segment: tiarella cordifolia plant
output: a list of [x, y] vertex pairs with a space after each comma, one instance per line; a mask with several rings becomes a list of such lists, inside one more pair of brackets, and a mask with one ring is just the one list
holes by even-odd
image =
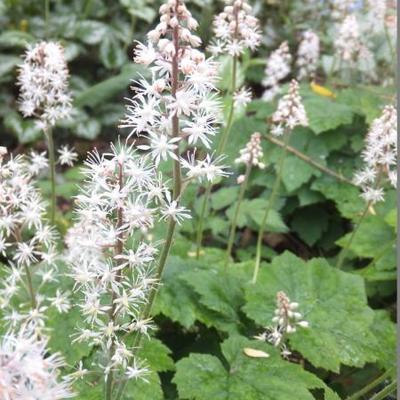
[[278, 165], [277, 176], [263, 216], [258, 234], [256, 252], [256, 256], [253, 279], [254, 284], [257, 280], [261, 259], [262, 241], [270, 210], [273, 208], [276, 196], [280, 187], [282, 171], [285, 159], [291, 131], [297, 126], [308, 126], [308, 120], [302, 100], [299, 94], [299, 86], [297, 80], [292, 80], [290, 84], [288, 94], [284, 95], [279, 101], [277, 109], [272, 116], [272, 124], [271, 133], [276, 136], [284, 136], [284, 147]]
[[[58, 290], [54, 298], [49, 298], [41, 295], [41, 289], [49, 283], [57, 280], [57, 261], [59, 257], [56, 247], [57, 234], [54, 228], [50, 226], [45, 217], [45, 204], [38, 189], [35, 185], [35, 175], [42, 167], [47, 165], [42, 156], [34, 155], [31, 160], [21, 156], [11, 158], [6, 162], [0, 156], [0, 254], [8, 260], [8, 264], [5, 268], [7, 275], [3, 282], [0, 290], [1, 306], [5, 312], [5, 319], [13, 328], [23, 322], [28, 323], [37, 334], [41, 333], [45, 326], [46, 310], [52, 305], [60, 312], [66, 312], [69, 308], [68, 294]], [[30, 298], [25, 305], [23, 301], [17, 309], [13, 303], [14, 298]]]
[[298, 71], [297, 76], [299, 80], [306, 78], [314, 78], [317, 69], [320, 56], [320, 41], [318, 36], [314, 31], [308, 30], [303, 33], [301, 41], [298, 48], [296, 64]]
[[265, 88], [263, 95], [263, 99], [267, 101], [271, 101], [280, 91], [279, 84], [281, 80], [288, 76], [291, 70], [291, 65], [292, 57], [289, 52], [289, 47], [287, 41], [284, 41], [279, 47], [278, 49], [272, 52], [267, 61], [264, 73], [265, 77], [262, 82], [262, 83]]
[[266, 327], [264, 332], [260, 335], [256, 336], [256, 339], [269, 342], [274, 346], [280, 348], [283, 357], [287, 357], [291, 355], [291, 353], [286, 345], [287, 335], [296, 332], [297, 327], [308, 328], [309, 324], [303, 317], [301, 313], [297, 311], [299, 304], [291, 301], [284, 291], [277, 292], [276, 298], [277, 306], [275, 310], [275, 315], [272, 319], [272, 326]]
[[169, 193], [161, 181], [148, 157], [138, 156], [128, 145], [112, 146], [112, 151], [101, 155], [96, 151], [90, 154], [84, 168], [85, 182], [81, 192], [76, 199], [76, 222], [67, 234], [66, 241], [68, 247], [67, 258], [71, 266], [70, 274], [75, 282], [74, 289], [80, 296], [79, 308], [85, 320], [85, 326], [80, 326], [74, 341], [86, 341], [92, 345], [98, 345], [102, 351], [101, 367], [107, 379], [106, 399], [110, 398], [114, 388], [114, 379], [146, 378], [148, 370], [134, 353], [136, 346], [128, 347], [123, 338], [128, 334], [147, 336], [152, 328], [151, 319], [143, 316], [154, 289], [158, 282], [153, 266], [158, 249], [154, 244], [145, 240], [143, 236], [153, 227], [155, 219], [165, 217], [178, 221], [187, 216], [186, 210], [170, 199]]
[[263, 161], [263, 151], [261, 145], [261, 134], [258, 132], [254, 132], [251, 137], [250, 140], [243, 149], [240, 150], [240, 156], [235, 161], [236, 164], [244, 164], [246, 168], [244, 174], [238, 177], [237, 181], [241, 186], [238, 199], [235, 210], [229, 236], [226, 256], [225, 267], [226, 268], [232, 251], [235, 235], [240, 208], [243, 200], [252, 168], [257, 167], [261, 169], [265, 169], [265, 165]]
[[356, 7], [356, 0], [331, 0], [331, 7], [332, 9], [331, 14], [331, 18], [336, 21], [342, 20], [344, 18]]
[[60, 380], [59, 375], [60, 368], [64, 366], [64, 362], [61, 356], [57, 354], [48, 355], [47, 343], [45, 339], [37, 339], [36, 335], [29, 332], [29, 329], [23, 328], [16, 334], [11, 332], [6, 334], [1, 340], [0, 347], [0, 398], [6, 400], [60, 400], [75, 397], [71, 387], [71, 379], [67, 376]]
[[20, 111], [26, 117], [33, 117], [46, 136], [48, 145], [52, 193], [51, 206], [51, 223], [54, 224], [56, 203], [55, 186], [55, 155], [52, 128], [59, 120], [66, 118], [70, 115], [72, 107], [72, 99], [68, 89], [68, 80], [69, 74], [66, 62], [63, 48], [59, 43], [43, 41], [33, 46], [29, 46], [25, 54], [23, 64], [19, 66], [18, 84], [20, 87]]
[[365, 148], [362, 154], [362, 158], [365, 164], [363, 169], [356, 174], [354, 179], [355, 183], [361, 187], [363, 192], [362, 195], [366, 202], [373, 204], [384, 200], [384, 193], [385, 181], [388, 180], [393, 187], [397, 188], [397, 111], [395, 107], [391, 106], [386, 106], [380, 117], [374, 120], [368, 133], [365, 140]]

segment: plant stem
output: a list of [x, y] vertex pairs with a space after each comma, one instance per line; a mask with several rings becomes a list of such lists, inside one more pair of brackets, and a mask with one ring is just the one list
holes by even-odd
[[[236, 90], [237, 74], [237, 70], [238, 58], [233, 56], [232, 73], [232, 82], [231, 91], [232, 99], [230, 105], [230, 109], [228, 117], [227, 124], [224, 130], [216, 151], [216, 157], [222, 154], [224, 150], [232, 128], [235, 109], [234, 99], [233, 97]], [[212, 187], [212, 183], [209, 183], [206, 189], [203, 200], [196, 236], [196, 258], [199, 259], [203, 237], [203, 230], [204, 220], [206, 216], [207, 206], [211, 193]]]
[[388, 45], [391, 57], [392, 63], [396, 72], [396, 53], [391, 40], [389, 30], [387, 26], [386, 22], [384, 22], [384, 29], [385, 35]]
[[255, 284], [258, 276], [261, 260], [262, 242], [265, 229], [268, 217], [270, 211], [273, 207], [275, 200], [275, 198], [279, 190], [282, 176], [282, 172], [287, 152], [287, 149], [290, 136], [290, 132], [286, 132], [284, 143], [283, 151], [280, 157], [277, 174], [272, 191], [267, 204], [263, 218], [261, 222], [260, 227], [258, 234], [256, 250], [256, 257], [252, 283]]
[[346, 245], [341, 252], [338, 258], [337, 265], [336, 263], [336, 268], [341, 269], [347, 255], [349, 249], [353, 241], [360, 226], [368, 212], [371, 205], [371, 201], [369, 201], [366, 206], [358, 222], [349, 239], [349, 240]]
[[241, 205], [247, 187], [248, 181], [252, 167], [251, 161], [247, 164], [244, 179], [241, 185], [238, 200], [236, 205], [232, 222], [230, 232], [227, 249], [226, 254], [224, 267], [226, 272], [229, 261], [231, 255], [232, 249], [234, 242], [237, 224], [237, 220], [238, 218]]
[[386, 380], [392, 374], [393, 370], [391, 369], [384, 373], [364, 387], [352, 395], [347, 398], [346, 400], [357, 400], [361, 398], [363, 396], [368, 393], [382, 382]]
[[[155, 278], [158, 282], [161, 280], [168, 256], [172, 245], [176, 224], [175, 220], [172, 216], [169, 220], [168, 229], [165, 242], [161, 253]], [[171, 89], [172, 96], [175, 97], [179, 86], [179, 27], [175, 27], [173, 30], [173, 41], [175, 49], [175, 53], [172, 60]], [[173, 174], [174, 185], [173, 192], [173, 199], [177, 201], [181, 197], [182, 185], [181, 170], [179, 161], [174, 159]], [[153, 304], [157, 294], [157, 287], [153, 287], [149, 296], [149, 299], [143, 312], [141, 318], [144, 320], [150, 317]], [[172, 118], [173, 137], [179, 137], [180, 135], [179, 119], [176, 113]], [[119, 387], [115, 400], [119, 400], [121, 399], [126, 386], [126, 381], [122, 381]], [[135, 352], [140, 345], [142, 339], [142, 335], [136, 333], [132, 347]], [[179, 1], [176, 2], [176, 14], [178, 15], [177, 9], [179, 6]], [[179, 157], [179, 148], [177, 148], [174, 153]]]
[[395, 392], [397, 387], [397, 380], [395, 380], [387, 386], [378, 393], [373, 396], [370, 400], [384, 400], [388, 397], [387, 396]]
[[43, 130], [47, 139], [49, 156], [50, 179], [51, 183], [51, 199], [50, 218], [51, 224], [54, 225], [55, 220], [56, 198], [55, 170], [55, 153], [53, 135], [51, 127], [47, 127]]
[[[115, 245], [114, 256], [119, 255], [123, 253], [123, 249], [124, 235], [121, 229], [123, 225], [123, 210], [121, 206], [117, 210], [117, 231], [119, 231], [117, 241]], [[106, 380], [106, 400], [112, 400], [113, 382], [114, 375], [112, 370], [110, 370]], [[114, 326], [116, 314], [115, 312], [116, 308], [115, 306], [116, 292], [112, 289], [111, 301], [111, 305], [109, 313], [109, 320]], [[123, 176], [123, 164], [119, 164], [118, 180], [119, 190], [121, 192], [123, 188], [124, 183]], [[113, 340], [110, 348], [109, 355], [109, 360], [111, 364], [112, 360], [115, 353], [115, 340]], [[122, 271], [116, 275], [116, 281], [119, 282], [122, 277]]]
[[31, 274], [28, 266], [26, 264], [25, 266], [25, 270], [27, 281], [28, 288], [31, 300], [31, 305], [33, 310], [37, 308], [37, 304], [35, 295], [33, 287]]
[[[337, 179], [338, 181], [349, 184], [353, 186], [358, 187], [354, 182], [340, 174], [320, 164], [305, 154], [294, 148], [290, 146], [286, 147], [287, 152], [293, 154], [302, 160], [323, 172]], [[272, 143], [277, 145], [282, 148], [285, 148], [285, 143], [269, 135], [263, 135], [264, 138]]]

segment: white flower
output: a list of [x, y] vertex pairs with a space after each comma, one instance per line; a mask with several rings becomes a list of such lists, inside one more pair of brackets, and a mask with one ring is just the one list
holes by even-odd
[[368, 202], [375, 203], [384, 200], [384, 191], [383, 189], [386, 178], [392, 186], [396, 187], [397, 183], [397, 111], [395, 107], [391, 106], [386, 106], [383, 111], [381, 116], [373, 121], [366, 137], [365, 142], [365, 147], [362, 153], [362, 158], [365, 164], [362, 170], [358, 171], [355, 175], [354, 182], [362, 188], [362, 197]]
[[261, 43], [261, 33], [259, 27], [259, 20], [251, 14], [253, 10], [246, 0], [228, 0], [226, 5], [221, 13], [214, 18], [213, 26], [216, 39], [209, 47], [209, 51], [215, 55], [224, 54], [228, 54], [232, 56], [239, 56], [247, 49], [255, 51]]
[[60, 368], [64, 366], [64, 362], [59, 354], [48, 355], [47, 344], [45, 340], [37, 340], [33, 335], [26, 330], [23, 330], [17, 334], [10, 332], [3, 337], [0, 347], [0, 390], [1, 398], [5, 400], [60, 400], [75, 397], [66, 378], [62, 380], [59, 379]]
[[69, 75], [62, 46], [58, 43], [43, 41], [33, 46], [29, 46], [25, 54], [24, 61], [19, 68], [18, 84], [20, 87], [20, 110], [25, 117], [32, 117], [37, 118], [39, 124], [45, 127], [55, 125], [58, 120], [68, 117], [71, 111], [71, 96], [68, 90], [68, 77]]
[[185, 219], [190, 219], [191, 217], [189, 210], [182, 206], [180, 206], [177, 200], [172, 200], [170, 194], [168, 194], [167, 198], [167, 202], [161, 210], [162, 217], [161, 218], [162, 220], [166, 220], [170, 218], [174, 220], [179, 224]]
[[251, 90], [245, 87], [242, 87], [242, 88], [235, 92], [234, 95], [234, 102], [236, 107], [240, 108], [245, 107], [251, 102], [252, 98], [252, 94]]
[[253, 166], [263, 169], [265, 168], [265, 164], [263, 162], [263, 151], [261, 145], [261, 133], [256, 132], [251, 135], [250, 140], [243, 149], [240, 150], [240, 156], [234, 162], [238, 164], [242, 163], [246, 165]]
[[138, 146], [139, 149], [146, 150], [150, 150], [153, 158], [157, 166], [161, 160], [166, 160], [170, 157], [178, 161], [178, 156], [174, 153], [178, 147], [177, 143], [180, 141], [180, 138], [169, 138], [165, 135], [158, 135], [152, 132], [149, 132], [148, 137], [150, 141], [150, 145], [142, 145]]
[[78, 155], [74, 150], [74, 148], [71, 148], [65, 145], [66, 146], [61, 146], [58, 150], [59, 155], [59, 159], [58, 160], [61, 165], [73, 166], [75, 161], [77, 161], [78, 157]]
[[362, 46], [360, 36], [360, 29], [355, 15], [348, 15], [343, 21], [339, 28], [339, 32], [335, 41], [335, 46], [337, 55], [344, 61], [349, 62], [354, 62], [359, 54]]

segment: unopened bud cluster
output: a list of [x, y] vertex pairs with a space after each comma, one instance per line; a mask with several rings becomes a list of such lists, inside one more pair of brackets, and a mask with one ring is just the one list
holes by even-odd
[[251, 135], [250, 140], [243, 149], [240, 150], [240, 155], [235, 161], [235, 163], [240, 164], [242, 163], [248, 166], [252, 166], [257, 167], [261, 169], [265, 169], [265, 165], [263, 162], [263, 158], [264, 154], [261, 145], [261, 133], [256, 132]]
[[299, 305], [297, 302], [292, 302], [286, 294], [285, 292], [281, 291], [276, 294], [276, 302], [277, 306], [274, 312], [275, 315], [272, 319], [272, 326], [266, 328], [265, 332], [260, 335], [256, 336], [256, 339], [269, 342], [274, 346], [280, 348], [283, 356], [287, 357], [292, 353], [287, 349], [286, 344], [287, 335], [295, 333], [297, 331], [297, 327], [308, 328], [309, 324], [305, 319], [304, 321], [302, 314], [298, 311]]
[[387, 180], [393, 187], [397, 188], [397, 111], [395, 107], [391, 106], [386, 106], [383, 111], [381, 116], [374, 120], [366, 137], [365, 144], [365, 148], [362, 154], [362, 158], [365, 164], [363, 169], [356, 174], [354, 179], [355, 183], [361, 187], [363, 192], [362, 197], [368, 202], [375, 203], [384, 200], [384, 187]]
[[289, 87], [289, 92], [279, 100], [278, 106], [272, 117], [273, 127], [271, 133], [276, 136], [280, 136], [287, 132], [292, 130], [297, 126], [308, 126], [308, 119], [306, 113], [299, 91], [299, 86], [297, 80], [292, 80]]

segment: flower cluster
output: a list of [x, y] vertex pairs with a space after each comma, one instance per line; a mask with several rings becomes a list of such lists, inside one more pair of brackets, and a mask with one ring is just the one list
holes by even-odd
[[292, 56], [290, 55], [289, 48], [287, 41], [284, 41], [277, 50], [273, 51], [267, 61], [264, 74], [266, 75], [262, 82], [263, 85], [266, 89], [263, 94], [263, 99], [267, 101], [271, 101], [279, 92], [279, 82], [283, 79], [288, 76], [291, 70], [291, 66]]
[[19, 68], [18, 84], [20, 87], [20, 110], [25, 117], [33, 117], [37, 119], [39, 125], [43, 128], [54, 125], [59, 120], [65, 118], [70, 114], [71, 108], [71, 96], [68, 90], [68, 78], [69, 74], [62, 46], [58, 43], [43, 41], [33, 46], [29, 46], [25, 54], [24, 61]]
[[258, 132], [254, 132], [251, 136], [250, 140], [243, 149], [240, 150], [240, 156], [234, 162], [238, 164], [242, 163], [248, 166], [254, 166], [264, 170], [265, 166], [263, 162], [263, 151], [261, 145], [261, 134]]
[[[69, 310], [69, 303], [67, 295], [57, 290], [56, 298], [52, 299], [41, 296], [39, 290], [46, 284], [57, 280], [57, 260], [59, 256], [56, 247], [57, 232], [48, 223], [45, 217], [45, 206], [40, 193], [35, 184], [35, 174], [47, 165], [44, 156], [33, 153], [32, 157], [28, 159], [22, 156], [11, 158], [5, 163], [3, 157], [0, 162], [0, 254], [8, 260], [8, 266], [6, 266], [7, 276], [3, 281], [0, 291], [1, 306], [5, 311], [5, 320], [13, 327], [21, 323], [28, 324], [39, 333], [44, 329], [45, 312], [49, 306], [54, 306], [61, 312]], [[31, 307], [24, 306], [17, 310], [12, 307], [11, 301], [13, 297], [25, 294], [19, 292], [27, 287], [27, 294], [30, 298]], [[33, 288], [32, 279], [33, 274], [38, 282], [37, 288]]]
[[338, 34], [334, 44], [336, 49], [336, 53], [339, 58], [345, 62], [352, 63], [356, 61], [363, 46], [361, 42], [360, 35], [360, 28], [357, 19], [355, 15], [348, 15], [343, 21], [339, 28]]
[[299, 86], [297, 80], [292, 80], [289, 88], [289, 92], [279, 100], [278, 106], [272, 117], [273, 126], [271, 133], [276, 136], [281, 136], [287, 131], [291, 131], [297, 126], [308, 126], [308, 121], [305, 109], [302, 103], [302, 100], [299, 94]]
[[[105, 355], [104, 370], [106, 375], [111, 371], [120, 371], [128, 376], [144, 376], [147, 371], [133, 355], [133, 349], [129, 349], [121, 338], [124, 334], [134, 333], [147, 335], [152, 326], [151, 321], [142, 318], [143, 311], [148, 303], [149, 297], [157, 282], [153, 269], [153, 262], [157, 253], [157, 247], [143, 239], [154, 224], [156, 218], [173, 218], [179, 221], [188, 216], [186, 209], [179, 207], [175, 201], [171, 201], [169, 193], [147, 156], [137, 156], [130, 145], [112, 146], [112, 151], [101, 155], [96, 151], [90, 154], [83, 171], [86, 179], [80, 194], [76, 198], [76, 212], [77, 220], [66, 236], [66, 242], [68, 249], [66, 257], [71, 266], [70, 275], [75, 281], [75, 290], [81, 297], [78, 305], [85, 320], [85, 325], [80, 327], [74, 340], [79, 342], [84, 341], [101, 347]], [[137, 375], [128, 364], [136, 366]]]
[[393, 187], [397, 188], [397, 111], [395, 107], [391, 106], [386, 106], [381, 116], [374, 120], [368, 133], [366, 139], [365, 149], [362, 154], [362, 158], [365, 163], [365, 167], [354, 176], [355, 183], [361, 187], [363, 192], [362, 197], [368, 202], [375, 203], [384, 200], [384, 187], [385, 181], [387, 178]]
[[59, 354], [48, 355], [47, 345], [46, 340], [42, 339], [38, 340], [25, 329], [22, 329], [18, 334], [10, 333], [6, 334], [3, 338], [0, 345], [0, 398], [6, 400], [61, 400], [75, 396], [71, 390], [71, 379], [64, 377], [62, 381], [59, 381], [59, 369], [64, 366], [64, 362]]
[[[134, 58], [135, 62], [149, 66], [152, 73], [151, 83], [142, 78], [137, 82], [136, 93], [127, 107], [127, 113], [120, 126], [131, 128], [131, 133], [146, 136], [149, 144], [140, 146], [140, 149], [149, 150], [156, 164], [163, 160], [171, 159], [181, 162], [183, 167], [189, 166], [180, 156], [179, 144], [185, 139], [188, 144], [196, 147], [201, 144], [207, 148], [211, 147], [212, 138], [216, 133], [216, 126], [220, 118], [220, 104], [213, 94], [218, 73], [218, 65], [210, 59], [206, 59], [203, 53], [195, 48], [201, 44], [200, 38], [191, 32], [197, 28], [197, 23], [181, 0], [170, 0], [160, 8], [161, 17], [160, 22], [148, 35], [149, 41], [147, 45], [139, 43]], [[205, 167], [203, 176], [210, 180], [215, 178], [210, 169]], [[212, 159], [208, 155], [205, 165]], [[213, 171], [217, 173], [220, 169], [215, 167]]]
[[313, 78], [317, 69], [319, 60], [320, 52], [320, 41], [318, 35], [309, 29], [302, 34], [302, 39], [299, 45], [296, 64], [298, 69], [298, 79], [301, 80], [305, 78]]
[[272, 319], [273, 325], [269, 327], [260, 335], [256, 336], [256, 339], [269, 342], [274, 346], [280, 348], [283, 356], [286, 357], [292, 353], [287, 348], [285, 343], [287, 335], [296, 332], [297, 327], [308, 328], [309, 324], [303, 317], [301, 313], [297, 311], [299, 304], [291, 301], [287, 295], [282, 291], [279, 291], [276, 296], [277, 306], [275, 310], [275, 315]]
[[215, 35], [217, 39], [214, 43], [209, 46], [209, 50], [213, 55], [228, 54], [234, 57], [240, 56], [247, 48], [255, 52], [261, 41], [261, 33], [259, 27], [259, 20], [251, 14], [253, 10], [246, 0], [226, 0], [227, 5], [224, 8], [223, 12], [216, 16], [213, 23]]
[[331, 14], [331, 18], [336, 21], [341, 20], [347, 16], [355, 7], [357, 2], [357, 0], [330, 0], [332, 9]]

